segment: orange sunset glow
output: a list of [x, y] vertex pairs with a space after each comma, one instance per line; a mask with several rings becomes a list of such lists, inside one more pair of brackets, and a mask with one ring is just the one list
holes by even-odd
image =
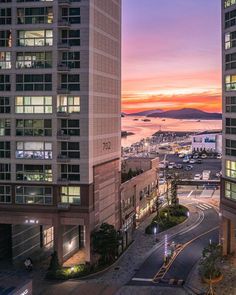
[[149, 5], [133, 0], [124, 1], [123, 14], [124, 27], [123, 32], [123, 64], [122, 111], [129, 113], [146, 110], [155, 109], [167, 110], [185, 108], [196, 108], [211, 112], [221, 112], [221, 81], [220, 34], [220, 4], [215, 1], [186, 1], [184, 6], [180, 4], [178, 0], [172, 0], [171, 10], [167, 1], [150, 0]]

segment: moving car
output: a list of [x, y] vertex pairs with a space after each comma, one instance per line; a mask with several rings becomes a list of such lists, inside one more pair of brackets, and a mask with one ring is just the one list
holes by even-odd
[[186, 171], [192, 170], [193, 168], [193, 166], [191, 165], [187, 165], [185, 168]]
[[168, 165], [168, 169], [173, 169], [175, 167], [175, 163], [174, 162], [170, 162]]
[[186, 156], [183, 160], [183, 163], [188, 163], [189, 162], [189, 158], [187, 157]]
[[191, 164], [195, 164], [196, 162], [196, 160], [194, 159], [190, 159], [189, 163]]

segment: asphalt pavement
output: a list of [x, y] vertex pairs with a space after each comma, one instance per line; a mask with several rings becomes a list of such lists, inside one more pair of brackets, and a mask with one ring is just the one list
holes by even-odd
[[[185, 281], [187, 280], [188, 275], [195, 264], [200, 258], [203, 249], [209, 244], [209, 239], [213, 242], [218, 242], [218, 229], [215, 229], [219, 223], [219, 217], [217, 212], [212, 207], [208, 205], [200, 208], [203, 215], [203, 218], [199, 225], [192, 228], [191, 227], [183, 232], [178, 233], [170, 242], [174, 241], [177, 244], [184, 244], [189, 243], [180, 253], [175, 259], [169, 270], [163, 278], [161, 285], [165, 284], [169, 285], [169, 281], [172, 279], [177, 279]], [[149, 285], [149, 286], [154, 284], [152, 280], [158, 272], [163, 263], [164, 249], [164, 245], [162, 245], [150, 256], [145, 261], [129, 283], [131, 285]]]

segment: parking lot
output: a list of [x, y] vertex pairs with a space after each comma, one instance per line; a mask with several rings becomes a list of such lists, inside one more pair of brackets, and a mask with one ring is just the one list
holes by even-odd
[[[183, 163], [183, 158], [179, 158], [178, 155], [169, 154], [167, 155], [166, 156], [166, 161], [170, 162], [174, 162], [176, 164], [182, 164], [184, 168], [180, 169], [167, 169], [167, 171], [174, 170], [172, 171], [178, 172], [181, 178], [187, 178], [191, 178], [193, 179], [195, 174], [202, 174], [203, 170], [211, 170], [210, 179], [220, 179], [216, 175], [217, 172], [218, 174], [221, 170], [221, 159], [210, 159], [212, 158], [201, 159], [203, 163], [199, 164], [195, 163], [196, 164]], [[193, 169], [186, 171], [185, 169], [187, 165], [192, 165]], [[163, 161], [164, 157], [165, 156], [161, 156], [159, 161]], [[165, 169], [160, 169], [160, 172], [164, 170]]]

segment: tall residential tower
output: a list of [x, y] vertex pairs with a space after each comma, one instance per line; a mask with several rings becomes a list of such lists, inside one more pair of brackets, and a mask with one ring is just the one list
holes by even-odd
[[222, 44], [223, 84], [222, 88], [223, 92], [223, 146], [222, 169], [221, 205], [221, 239], [224, 254], [235, 252], [236, 248], [235, 232], [236, 228], [236, 0], [222, 0]]
[[21, 260], [35, 252], [40, 254], [46, 251], [57, 250], [60, 260], [65, 261], [81, 248], [85, 249], [86, 261], [90, 261], [90, 235], [92, 230], [104, 221], [118, 228], [120, 224], [119, 206], [120, 164], [121, 70], [121, 0], [0, 0], [0, 163], [0, 256], [9, 257], [14, 261]]

